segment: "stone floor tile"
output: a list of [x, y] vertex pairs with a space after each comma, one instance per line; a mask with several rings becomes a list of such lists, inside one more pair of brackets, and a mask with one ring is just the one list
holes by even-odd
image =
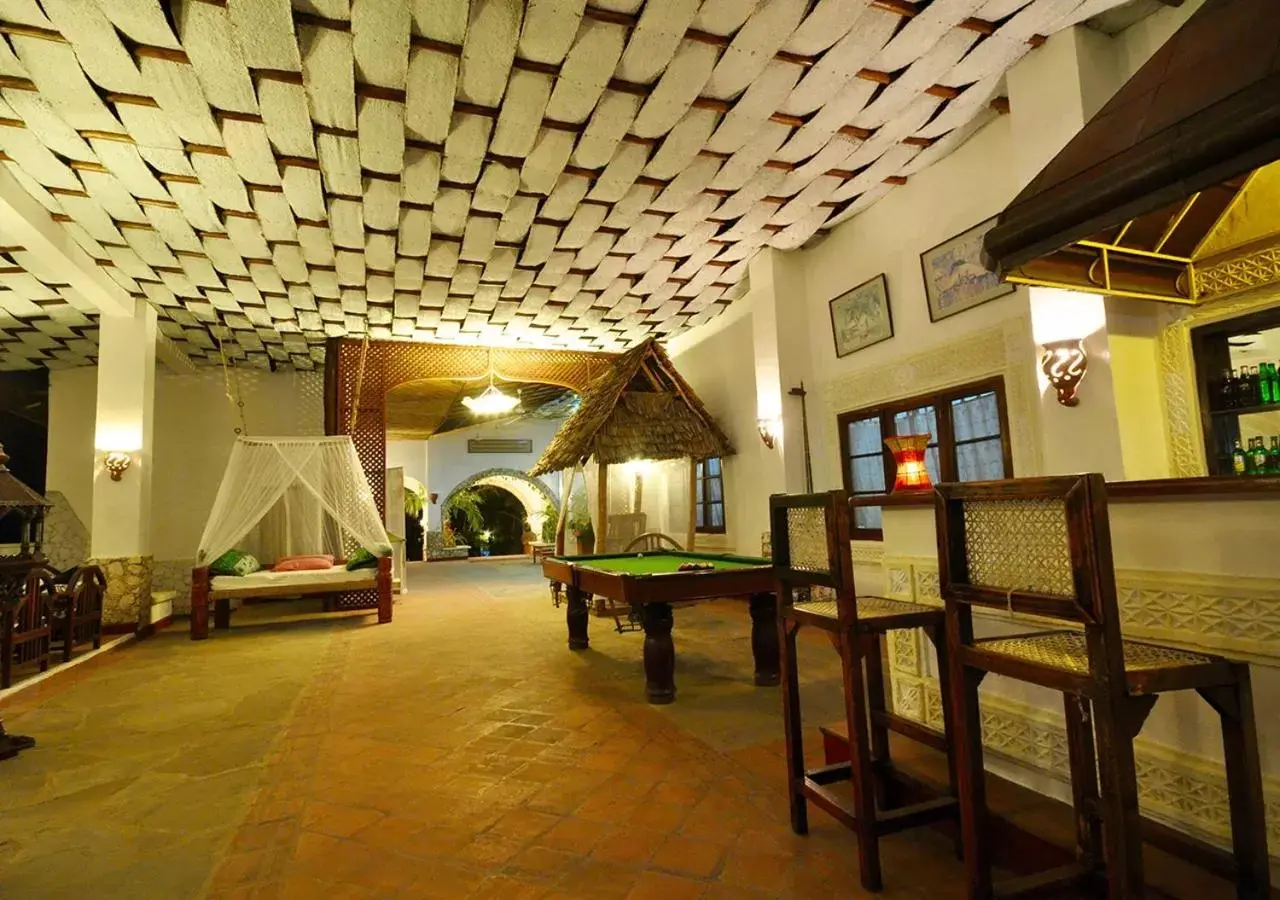
[[504, 875], [488, 877], [470, 896], [471, 900], [543, 900], [548, 897], [551, 889], [547, 884]]
[[625, 898], [640, 877], [640, 872], [632, 867], [587, 859], [563, 876], [557, 889], [567, 895], [595, 898]]
[[649, 861], [649, 867], [672, 873], [704, 879], [713, 877], [717, 872], [726, 851], [725, 845], [678, 836], [670, 836], [657, 850]]
[[503, 868], [507, 873], [522, 877], [538, 877], [550, 880], [557, 880], [581, 859], [581, 854], [534, 845], [525, 848], [510, 859]]
[[489, 833], [515, 839], [532, 839], [554, 827], [562, 821], [562, 817], [526, 809], [517, 809], [507, 813], [489, 828]]
[[[239, 610], [230, 630], [194, 646], [179, 627], [106, 655], [0, 703], [7, 728], [37, 737], [38, 748], [0, 765], [4, 896], [248, 900], [427, 897], [527, 900], [697, 896], [712, 900], [818, 900], [860, 898], [854, 836], [814, 808], [807, 837], [790, 833], [777, 690], [752, 687], [748, 619], [739, 601], [719, 601], [680, 611], [677, 621], [679, 701], [661, 708], [643, 702], [642, 639], [594, 624], [589, 653], [566, 651], [563, 611], [550, 608], [540, 570], [523, 562], [410, 567], [410, 592], [398, 597], [394, 623], [382, 627], [365, 614], [308, 619], [283, 615], [308, 603], [267, 604]], [[925, 829], [885, 838], [886, 900], [946, 900], [961, 896], [963, 881], [949, 841]], [[840, 722], [839, 662], [822, 637], [801, 634], [806, 722]], [[1233, 893], [1188, 879], [1195, 900], [1224, 900]], [[895, 760], [934, 760], [895, 739]], [[821, 762], [822, 744], [806, 733], [806, 759]]]
[[318, 801], [310, 802], [304, 809], [302, 817], [302, 826], [305, 830], [340, 838], [349, 837], [371, 826], [384, 817], [378, 810], [345, 806]]
[[526, 839], [516, 839], [485, 833], [451, 853], [449, 857], [460, 863], [487, 871], [494, 871], [510, 861], [529, 845]]
[[573, 817], [560, 818], [556, 825], [536, 838], [535, 843], [556, 849], [582, 853], [588, 852], [604, 840], [608, 840], [617, 830], [613, 827]]
[[644, 872], [627, 896], [628, 900], [697, 900], [705, 895], [707, 887], [706, 883], [655, 872]]
[[591, 858], [596, 861], [641, 866], [648, 862], [667, 837], [663, 832], [634, 826], [619, 827], [612, 836], [598, 844], [591, 852]]

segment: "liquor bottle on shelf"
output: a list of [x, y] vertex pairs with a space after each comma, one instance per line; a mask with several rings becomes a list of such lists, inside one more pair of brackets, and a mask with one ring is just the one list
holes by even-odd
[[1268, 470], [1269, 474], [1280, 474], [1280, 436], [1274, 435], [1271, 438], [1271, 446], [1268, 453]]
[[1234, 442], [1232, 453], [1232, 470], [1234, 475], [1241, 476], [1246, 475], [1248, 466], [1247, 461], [1247, 455], [1242, 447], [1238, 437]]
[[1270, 363], [1262, 362], [1258, 368], [1259, 372], [1258, 381], [1258, 403], [1262, 405], [1268, 405], [1275, 402], [1272, 391], [1273, 379], [1271, 372], [1274, 366]]
[[1261, 475], [1266, 474], [1268, 459], [1268, 455], [1263, 438], [1259, 437], [1251, 440], [1250, 463], [1249, 470], [1250, 474], [1257, 475]]
[[1277, 363], [1272, 361], [1269, 365], [1269, 374], [1271, 385], [1271, 403], [1280, 403], [1280, 372], [1277, 371]]
[[1218, 387], [1215, 406], [1223, 410], [1230, 409], [1236, 407], [1237, 378], [1235, 369], [1224, 368]]
[[1242, 408], [1254, 405], [1254, 397], [1256, 393], [1256, 379], [1251, 378], [1249, 366], [1242, 366], [1239, 371], [1239, 375], [1236, 381], [1236, 408]]

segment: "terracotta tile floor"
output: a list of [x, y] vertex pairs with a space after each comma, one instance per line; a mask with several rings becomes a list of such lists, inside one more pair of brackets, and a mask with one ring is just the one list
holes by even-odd
[[[0, 768], [0, 897], [421, 898], [816, 898], [861, 896], [851, 834], [815, 810], [807, 838], [793, 837], [785, 820], [778, 690], [753, 688], [746, 607], [727, 601], [676, 612], [678, 700], [660, 709], [644, 703], [640, 634], [616, 634], [607, 620], [592, 621], [592, 650], [567, 651], [563, 610], [554, 610], [537, 569], [527, 562], [418, 566], [389, 626], [349, 617], [262, 624], [279, 606], [237, 612], [232, 631], [193, 646], [181, 627], [84, 667], [75, 676], [33, 689], [1, 709], [10, 730], [36, 736], [41, 746]], [[920, 830], [885, 839], [887, 898], [959, 898], [961, 871], [947, 838]], [[804, 647], [806, 711], [813, 722], [839, 719], [838, 661], [820, 637]]]

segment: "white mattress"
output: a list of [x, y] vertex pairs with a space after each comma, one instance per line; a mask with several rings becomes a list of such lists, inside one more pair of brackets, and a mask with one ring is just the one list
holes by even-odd
[[349, 571], [343, 566], [334, 566], [328, 569], [279, 572], [264, 570], [244, 576], [214, 576], [211, 580], [211, 591], [215, 593], [250, 595], [256, 590], [265, 588], [275, 590], [295, 586], [301, 592], [310, 592], [328, 585], [350, 585], [354, 583], [366, 583], [370, 586], [376, 584], [377, 568], [368, 568]]

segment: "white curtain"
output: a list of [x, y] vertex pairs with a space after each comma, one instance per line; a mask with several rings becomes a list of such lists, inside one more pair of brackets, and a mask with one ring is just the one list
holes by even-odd
[[248, 549], [265, 562], [287, 555], [331, 553], [341, 557], [358, 545], [379, 556], [390, 551], [390, 544], [356, 451], [348, 436], [314, 438], [239, 438], [234, 446], [197, 553], [198, 565], [206, 564], [232, 548]]
[[[612, 517], [644, 513], [642, 527], [633, 520], [627, 524], [646, 532], [660, 532], [672, 538], [683, 547], [688, 543], [688, 529], [692, 500], [689, 489], [689, 459], [681, 458], [662, 461], [643, 461], [612, 465], [608, 469], [608, 515]], [[593, 459], [585, 466], [589, 508], [595, 533], [600, 534], [598, 518], [598, 467]], [[606, 536], [606, 547], [597, 546], [597, 552], [622, 552], [628, 538], [611, 527]], [[640, 482], [640, 504], [636, 504], [637, 478]]]

